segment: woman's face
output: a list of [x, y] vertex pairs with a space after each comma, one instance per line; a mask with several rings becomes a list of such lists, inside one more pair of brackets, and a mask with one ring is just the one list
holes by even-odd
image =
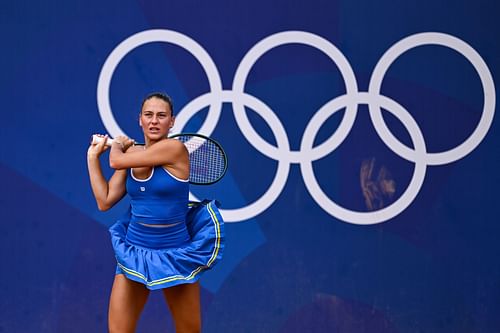
[[172, 116], [172, 112], [168, 103], [158, 98], [154, 97], [145, 101], [140, 116], [139, 123], [143, 130], [145, 137], [150, 140], [155, 141], [165, 138], [167, 136], [170, 129], [174, 124], [174, 117]]

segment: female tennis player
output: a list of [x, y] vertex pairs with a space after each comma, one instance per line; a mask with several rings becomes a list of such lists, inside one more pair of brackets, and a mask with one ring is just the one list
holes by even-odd
[[[128, 193], [130, 200], [130, 210], [109, 229], [118, 265], [109, 302], [108, 324], [110, 332], [134, 332], [139, 318], [151, 290], [161, 289], [171, 312], [177, 332], [199, 332], [201, 327], [199, 275], [221, 258], [223, 243], [223, 221], [213, 201], [196, 210], [188, 207], [190, 163], [188, 151], [182, 142], [167, 138], [170, 129], [175, 123], [171, 98], [161, 93], [152, 93], [143, 100], [140, 115], [139, 124], [144, 134], [144, 146], [133, 146], [134, 141], [124, 136], [115, 137], [110, 148], [106, 143], [107, 135], [100, 143], [92, 143], [88, 149], [88, 167], [91, 186], [99, 209], [104, 211], [110, 209]], [[106, 180], [101, 170], [100, 155], [109, 148], [109, 166], [115, 170], [110, 179]]]

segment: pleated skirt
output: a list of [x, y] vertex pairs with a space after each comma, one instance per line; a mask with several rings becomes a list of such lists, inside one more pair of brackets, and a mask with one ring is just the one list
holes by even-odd
[[[177, 237], [184, 232], [181, 228], [185, 225], [163, 228], [158, 228], [139, 225], [135, 222], [131, 225], [129, 212], [109, 228], [111, 239], [117, 262], [117, 274], [124, 274], [128, 279], [142, 283], [150, 290], [167, 288], [179, 284], [196, 282], [204, 272], [215, 266], [222, 258], [224, 247], [224, 222], [218, 208], [218, 201], [205, 201], [198, 203], [191, 203], [186, 218], [187, 237]], [[176, 233], [173, 238], [176, 242], [170, 242], [164, 233]]]

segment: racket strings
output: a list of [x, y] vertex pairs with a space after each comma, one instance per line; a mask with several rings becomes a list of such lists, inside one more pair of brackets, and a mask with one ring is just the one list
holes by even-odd
[[210, 140], [205, 138], [186, 135], [178, 138], [180, 140], [184, 143], [189, 152], [190, 158], [190, 181], [193, 183], [205, 184], [215, 182], [223, 176], [226, 168], [226, 158], [224, 152], [217, 144]]

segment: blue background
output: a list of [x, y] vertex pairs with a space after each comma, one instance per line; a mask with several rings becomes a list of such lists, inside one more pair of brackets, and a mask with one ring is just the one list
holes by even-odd
[[[483, 58], [496, 81], [500, 72], [499, 5], [493, 0], [465, 1], [247, 1], [5, 1], [0, 11], [2, 126], [0, 218], [0, 332], [106, 332], [107, 304], [115, 266], [107, 228], [124, 209], [126, 201], [107, 213], [98, 212], [89, 187], [86, 166], [86, 151], [90, 134], [106, 131], [98, 112], [96, 92], [99, 74], [107, 57], [118, 44], [135, 33], [151, 29], [168, 29], [187, 35], [205, 48], [217, 66], [224, 89], [231, 89], [236, 69], [247, 52], [262, 39], [281, 31], [302, 30], [321, 36], [340, 48], [354, 70], [360, 91], [366, 91], [375, 64], [389, 47], [411, 34], [432, 31], [454, 35], [472, 46]], [[424, 183], [413, 203], [397, 216], [383, 223], [366, 226], [346, 223], [326, 213], [308, 193], [298, 165], [292, 164], [284, 190], [270, 207], [253, 218], [227, 224], [227, 245], [223, 262], [202, 278], [203, 332], [500, 332], [500, 244], [496, 240], [500, 227], [497, 219], [500, 157], [498, 121], [496, 117], [482, 143], [464, 158], [450, 164], [428, 167]], [[403, 105], [419, 125], [429, 152], [441, 152], [459, 145], [474, 131], [483, 110], [483, 92], [477, 72], [463, 56], [447, 47], [423, 46], [405, 53], [387, 70], [381, 93]], [[245, 91], [266, 103], [281, 120], [293, 150], [299, 150], [305, 126], [322, 105], [346, 91], [337, 66], [320, 51], [303, 45], [290, 44], [272, 49], [257, 61], [246, 82]], [[143, 95], [155, 90], [167, 91], [173, 98], [177, 110], [210, 89], [203, 68], [189, 52], [173, 44], [151, 43], [134, 49], [121, 61], [112, 78], [110, 97], [113, 112], [122, 129], [133, 137], [140, 137], [137, 117]], [[342, 206], [357, 211], [368, 211], [360, 185], [360, 168], [367, 161], [375, 161], [374, 179], [380, 170], [388, 170], [397, 190], [392, 198], [384, 197], [384, 207], [400, 197], [411, 180], [414, 164], [401, 158], [384, 145], [371, 124], [366, 105], [361, 105], [353, 129], [339, 148], [313, 164], [315, 175], [327, 195]], [[227, 177], [215, 186], [192, 189], [201, 196], [220, 199], [223, 209], [241, 208], [255, 201], [269, 188], [278, 162], [261, 154], [245, 139], [234, 119], [230, 103], [225, 103], [220, 121], [212, 135], [223, 144], [231, 160]], [[172, 331], [172, 323], [160, 294], [153, 292], [139, 324], [139, 332]], [[259, 134], [275, 146], [274, 134], [264, 120], [248, 108], [248, 116]], [[396, 117], [383, 113], [392, 131], [410, 147], [411, 139]], [[336, 130], [342, 111], [322, 125], [315, 144], [322, 142]], [[204, 112], [189, 124], [194, 131], [199, 123]]]

